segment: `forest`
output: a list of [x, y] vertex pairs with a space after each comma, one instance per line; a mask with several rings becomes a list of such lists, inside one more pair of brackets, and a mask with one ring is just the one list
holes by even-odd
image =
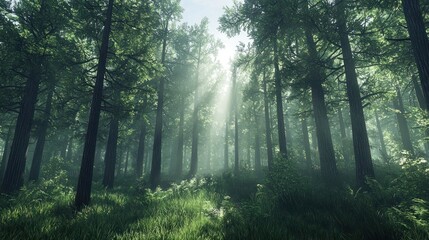
[[[429, 239], [429, 0], [239, 0], [223, 1], [223, 10], [217, 19], [201, 18], [196, 24], [183, 21], [184, 3], [213, 3], [217, 1], [163, 0], [0, 0], [0, 239], [312, 239]], [[219, 33], [228, 38], [246, 35], [247, 39], [231, 47], [221, 40]], [[235, 51], [228, 62], [222, 57], [229, 46]], [[217, 33], [212, 32], [211, 23], [217, 24]]]

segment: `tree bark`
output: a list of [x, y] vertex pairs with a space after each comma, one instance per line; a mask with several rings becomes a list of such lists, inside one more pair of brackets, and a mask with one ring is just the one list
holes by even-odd
[[339, 108], [337, 113], [338, 115], [338, 122], [339, 120], [341, 138], [342, 144], [341, 142], [342, 152], [344, 160], [346, 167], [350, 162], [350, 157], [348, 149], [349, 149], [348, 145], [348, 141], [346, 131], [342, 110], [343, 109]]
[[260, 151], [261, 145], [260, 141], [259, 124], [259, 119], [258, 114], [256, 110], [256, 107], [254, 107], [254, 112], [253, 112], [255, 120], [255, 171], [257, 176], [260, 177], [262, 172], [261, 155]]
[[[162, 139], [163, 117], [164, 98], [165, 84], [165, 78], [166, 77], [162, 76], [159, 83], [158, 88], [158, 96], [156, 118], [155, 125], [154, 142], [152, 152], [152, 160], [150, 178], [150, 185], [151, 189], [155, 189], [160, 184], [161, 170]], [[169, 22], [167, 21], [164, 31], [162, 50], [161, 63], [164, 64], [166, 55], [167, 41], [169, 26]]]
[[192, 178], [196, 175], [198, 167], [198, 156], [199, 134], [199, 81], [199, 75], [201, 56], [201, 50], [202, 46], [200, 44], [198, 51], [198, 56], [196, 72], [195, 84], [194, 103], [194, 109], [192, 117], [193, 121], [192, 132], [192, 146], [191, 153], [190, 170], [188, 176], [188, 178]]
[[130, 151], [129, 146], [126, 151], [126, 156], [124, 170], [124, 175], [127, 175], [128, 169], [129, 159], [129, 155]]
[[12, 135], [12, 126], [10, 126], [7, 133], [5, 142], [4, 147], [1, 163], [0, 168], [0, 180], [2, 183], [4, 175], [7, 163], [9, 151], [11, 146], [10, 139]]
[[179, 130], [177, 144], [177, 158], [175, 175], [176, 179], [180, 179], [182, 177], [183, 167], [183, 158], [184, 150], [183, 152], [184, 142], [184, 120], [185, 108], [184, 97], [182, 96], [180, 101], [180, 107], [179, 126]]
[[224, 170], [227, 170], [229, 167], [229, 117], [227, 114], [225, 122], [225, 128], [224, 145]]
[[136, 167], [135, 171], [137, 178], [138, 178], [142, 177], [143, 173], [143, 166], [145, 147], [145, 142], [147, 129], [146, 127], [146, 123], [143, 119], [142, 122], [140, 130], [139, 141], [137, 154], [136, 163]]
[[407, 23], [408, 31], [410, 36], [412, 48], [414, 53], [415, 61], [418, 69], [421, 85], [423, 90], [423, 94], [425, 99], [425, 109], [428, 110], [429, 104], [429, 42], [428, 37], [426, 31], [424, 20], [421, 13], [419, 0], [402, 0], [402, 4], [405, 17]]
[[396, 98], [393, 102], [394, 106], [397, 111], [396, 110], [396, 115], [401, 138], [403, 147], [404, 149], [414, 156], [414, 151], [411, 140], [410, 133], [407, 121], [405, 117], [405, 112], [404, 105], [402, 100], [402, 96], [400, 90], [398, 86], [396, 86], [396, 94], [397, 94]]
[[114, 114], [113, 118], [110, 124], [109, 135], [106, 148], [105, 157], [105, 162], [104, 160], [105, 165], [103, 181], [102, 183], [104, 187], [106, 187], [110, 189], [113, 188], [114, 182], [115, 173], [115, 169], [117, 157], [117, 145], [119, 126], [119, 122], [117, 116]]
[[94, 162], [94, 157], [96, 145], [101, 106], [104, 77], [106, 69], [107, 57], [108, 52], [109, 38], [111, 27], [113, 7], [114, 0], [109, 0], [103, 34], [98, 64], [96, 82], [95, 84], [92, 102], [87, 131], [83, 152], [82, 161], [77, 188], [74, 205], [79, 211], [85, 206], [89, 204], [90, 200]]
[[39, 60], [35, 60], [31, 65], [30, 74], [27, 80], [17, 120], [7, 165], [0, 191], [3, 193], [9, 194], [18, 190], [22, 187], [24, 181], [23, 176], [25, 168], [26, 158], [26, 154], [29, 143], [30, 135], [37, 99], [41, 75], [41, 68]]
[[32, 163], [29, 176], [29, 181], [37, 181], [39, 178], [44, 147], [45, 146], [47, 130], [49, 125], [49, 121], [51, 113], [53, 93], [54, 93], [54, 86], [52, 86], [49, 90], [49, 91], [45, 108], [42, 122], [38, 130], [37, 143], [36, 145]]
[[309, 77], [312, 96], [312, 102], [317, 136], [321, 171], [322, 177], [327, 184], [336, 184], [338, 179], [338, 173], [336, 165], [335, 155], [326, 107], [325, 98], [322, 82], [323, 81], [320, 66], [318, 63], [319, 58], [315, 42], [311, 30], [310, 23], [307, 23], [305, 31], [307, 47], [310, 57], [310, 73]]
[[239, 137], [238, 120], [238, 116], [237, 95], [237, 70], [235, 66], [233, 70], [232, 77], [233, 82], [232, 85], [232, 96], [234, 116], [234, 175], [237, 176], [239, 175], [239, 167], [240, 169], [239, 163], [240, 165], [239, 156]]
[[312, 167], [311, 150], [309, 138], [308, 128], [307, 119], [306, 117], [303, 117], [301, 121], [301, 124], [303, 136], [303, 143], [306, 161], [308, 171], [312, 170]]
[[285, 131], [284, 116], [282, 96], [282, 88], [280, 72], [279, 65], [278, 49], [277, 38], [277, 34], [273, 40], [274, 59], [275, 81], [275, 88], [276, 104], [278, 128], [279, 147], [281, 156], [284, 158], [287, 158], [287, 153], [286, 136]]
[[388, 157], [386, 146], [384, 139], [384, 135], [382, 129], [379, 118], [377, 111], [375, 111], [375, 115], [376, 125], [378, 133], [380, 144], [381, 155], [385, 163], [388, 163], [389, 155]]
[[267, 158], [268, 167], [269, 171], [273, 171], [273, 151], [272, 147], [271, 130], [270, 118], [269, 109], [269, 103], [266, 78], [265, 74], [265, 70], [264, 69], [263, 78], [263, 84], [264, 104], [265, 125], [266, 138]]
[[356, 169], [356, 178], [357, 186], [362, 187], [366, 187], [365, 180], [366, 177], [375, 177], [374, 172], [368, 137], [360, 92], [357, 77], [355, 63], [352, 52], [347, 29], [345, 11], [345, 6], [346, 2], [343, 0], [336, 0], [337, 8], [337, 24], [341, 45], [344, 64], [346, 76], [347, 94], [350, 107], [351, 122], [352, 128], [353, 141]]

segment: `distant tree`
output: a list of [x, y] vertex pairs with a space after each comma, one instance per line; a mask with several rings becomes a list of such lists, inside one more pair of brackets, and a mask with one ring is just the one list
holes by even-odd
[[[161, 170], [162, 138], [163, 116], [165, 88], [166, 75], [159, 77], [159, 82], [157, 88], [157, 95], [158, 95], [155, 126], [154, 141], [153, 145], [152, 158], [150, 178], [150, 185], [153, 190], [160, 184]], [[167, 46], [170, 26], [175, 20], [179, 18], [182, 11], [182, 9], [179, 4], [180, 4], [180, 0], [168, 0], [157, 2], [160, 17], [161, 35], [162, 44], [161, 49], [161, 64], [165, 67], [166, 56], [167, 52]]]

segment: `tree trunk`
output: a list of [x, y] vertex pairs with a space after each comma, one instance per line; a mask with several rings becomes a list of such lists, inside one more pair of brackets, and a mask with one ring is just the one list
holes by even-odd
[[121, 170], [123, 167], [122, 165], [124, 161], [124, 152], [123, 145], [122, 141], [119, 145], [118, 143], [117, 152], [118, 150], [117, 157], [117, 162], [118, 164], [116, 168], [115, 169], [115, 178], [118, 178], [120, 176], [121, 172]]
[[23, 176], [25, 168], [26, 158], [26, 154], [29, 143], [31, 128], [33, 120], [41, 76], [41, 69], [40, 62], [37, 60], [32, 64], [29, 77], [28, 77], [17, 120], [7, 165], [3, 180], [1, 187], [1, 192], [8, 194], [19, 190], [24, 181]]
[[254, 112], [253, 112], [255, 120], [255, 171], [257, 176], [260, 177], [262, 172], [261, 155], [260, 150], [261, 146], [260, 142], [259, 123], [259, 119], [258, 114], [256, 111], [256, 107], [254, 107]]
[[[164, 97], [165, 85], [165, 76], [161, 76], [158, 88], [158, 93], [157, 108], [155, 125], [154, 142], [152, 152], [152, 160], [150, 178], [150, 185], [151, 189], [155, 189], [160, 184], [161, 170], [162, 138], [163, 116]], [[167, 20], [167, 22], [164, 31], [162, 50], [161, 63], [164, 64], [165, 62], [167, 44], [167, 40], [169, 24]]]
[[199, 90], [198, 92], [199, 84], [199, 75], [201, 56], [201, 48], [202, 46], [200, 44], [198, 51], [198, 58], [196, 72], [195, 84], [194, 103], [194, 109], [192, 117], [193, 121], [192, 132], [192, 146], [191, 155], [190, 170], [188, 176], [188, 178], [193, 178], [195, 175], [197, 171], [198, 167], [198, 148], [199, 142], [198, 144], [199, 134], [199, 117], [198, 119], [199, 111]]
[[356, 176], [357, 186], [362, 187], [366, 186], [365, 181], [365, 177], [375, 177], [374, 173], [368, 137], [360, 92], [360, 91], [357, 79], [356, 70], [346, 25], [345, 6], [346, 2], [343, 0], [336, 0], [337, 8], [337, 25], [339, 33], [346, 76], [347, 94], [350, 107], [351, 122], [352, 128], [353, 141], [356, 169]]
[[229, 116], [226, 116], [225, 125], [225, 130], [224, 147], [224, 170], [227, 170], [229, 167], [229, 126]]
[[377, 111], [375, 111], [375, 117], [377, 130], [378, 132], [381, 150], [381, 155], [385, 163], [388, 163], [389, 157], [387, 153], [386, 145], [385, 144], [384, 137], [382, 129], [379, 118]]
[[237, 176], [239, 175], [239, 163], [240, 165], [239, 158], [239, 137], [238, 120], [238, 116], [237, 95], [237, 85], [236, 81], [237, 75], [236, 71], [237, 71], [236, 67], [234, 67], [232, 75], [233, 84], [232, 85], [233, 110], [234, 112], [234, 129], [235, 133], [234, 138], [234, 175]]
[[303, 117], [301, 121], [301, 124], [303, 136], [303, 143], [306, 160], [307, 168], [309, 171], [312, 170], [312, 164], [311, 153], [311, 149], [310, 145], [308, 129], [307, 118], [305, 117]]
[[338, 179], [338, 173], [336, 165], [335, 154], [331, 134], [325, 101], [325, 97], [322, 82], [322, 78], [321, 69], [318, 62], [319, 58], [317, 51], [316, 44], [312, 35], [310, 26], [307, 25], [305, 31], [307, 47], [310, 57], [310, 73], [309, 73], [312, 98], [312, 102], [317, 136], [321, 171], [322, 177], [327, 184], [335, 184]]
[[180, 108], [179, 126], [179, 130], [177, 144], [177, 156], [176, 169], [175, 173], [176, 179], [180, 179], [182, 177], [183, 167], [183, 157], [184, 137], [184, 120], [185, 108], [184, 97], [182, 96], [180, 102]]
[[280, 153], [283, 158], [287, 158], [287, 151], [286, 140], [284, 120], [284, 116], [282, 98], [282, 88], [280, 72], [279, 66], [277, 36], [273, 39], [274, 58], [275, 80], [275, 90], [276, 102], [277, 106], [276, 107], [277, 113], [278, 131], [279, 145]]
[[105, 22], [98, 64], [96, 81], [93, 96], [87, 131], [83, 152], [82, 162], [80, 170], [76, 196], [74, 204], [77, 209], [80, 210], [85, 206], [89, 204], [90, 200], [94, 162], [94, 157], [96, 145], [101, 106], [104, 77], [106, 69], [107, 57], [108, 52], [109, 38], [111, 27], [113, 7], [114, 0], [109, 0], [106, 16], [106, 22]]
[[67, 151], [66, 158], [67, 162], [73, 162], [74, 157], [73, 156], [73, 132], [72, 135], [69, 139], [67, 146]]
[[[420, 108], [425, 111], [427, 109], [425, 99], [423, 95], [422, 89], [420, 84], [418, 83], [417, 78], [414, 74], [412, 77], [412, 81], [416, 94]], [[426, 157], [429, 157], [429, 143], [426, 139], [424, 142], [424, 147], [426, 155]], [[424, 133], [427, 140], [428, 138], [429, 140], [429, 129], [426, 128]]]
[[144, 159], [145, 143], [146, 133], [147, 129], [146, 128], [146, 124], [144, 120], [142, 120], [142, 124], [141, 126], [139, 140], [137, 156], [136, 161], [136, 168], [135, 170], [137, 178], [138, 178], [142, 177], [143, 173], [143, 163]]
[[44, 112], [44, 116], [41, 124], [38, 130], [37, 143], [36, 145], [32, 163], [29, 176], [29, 181], [36, 181], [40, 178], [39, 177], [43, 155], [43, 151], [44, 149], [47, 131], [49, 124], [50, 114], [51, 116], [52, 101], [54, 90], [54, 86], [51, 86], [51, 90], [50, 88], [49, 91]]
[[418, 69], [421, 85], [423, 90], [423, 94], [425, 99], [425, 104], [426, 110], [428, 110], [429, 104], [429, 42], [428, 37], [426, 32], [424, 20], [421, 13], [419, 0], [402, 0], [403, 9], [411, 41], [412, 48], [414, 53], [415, 61]]
[[350, 158], [348, 149], [348, 143], [345, 125], [343, 115], [342, 110], [340, 107], [338, 110], [338, 119], [340, 127], [341, 138], [342, 144], [341, 142], [342, 152], [344, 160], [346, 167], [350, 162]]
[[127, 175], [128, 169], [129, 159], [129, 155], [130, 151], [129, 147], [127, 147], [126, 156], [124, 170], [124, 175]]
[[115, 169], [117, 157], [117, 142], [118, 138], [119, 124], [117, 116], [113, 116], [113, 118], [110, 124], [109, 135], [106, 148], [105, 157], [105, 165], [103, 181], [102, 183], [104, 187], [106, 187], [110, 189], [113, 188], [115, 173]]
[[397, 111], [396, 110], [396, 115], [401, 138], [403, 147], [404, 149], [414, 156], [414, 151], [411, 140], [410, 133], [406, 118], [405, 117], [405, 111], [400, 90], [398, 86], [396, 86], [396, 94], [397, 92], [396, 100], [393, 101], [394, 106]]
[[10, 139], [12, 135], [12, 126], [10, 126], [7, 133], [5, 142], [4, 147], [1, 163], [0, 168], [0, 180], [2, 183], [4, 175], [7, 163], [7, 159], [11, 145], [10, 140], [12, 139]]
[[263, 84], [264, 104], [265, 125], [266, 137], [267, 158], [268, 167], [269, 171], [273, 171], [273, 152], [272, 148], [271, 129], [270, 119], [269, 108], [269, 102], [267, 88], [267, 84], [266, 80], [265, 71], [264, 70], [263, 77]]

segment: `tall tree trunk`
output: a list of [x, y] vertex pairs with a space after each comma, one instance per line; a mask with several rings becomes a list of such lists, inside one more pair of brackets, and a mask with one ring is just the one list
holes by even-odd
[[234, 67], [232, 75], [233, 84], [232, 85], [232, 92], [233, 90], [232, 96], [233, 100], [234, 122], [234, 133], [235, 131], [234, 140], [234, 175], [237, 176], [239, 175], [239, 163], [240, 165], [239, 158], [239, 136], [238, 121], [238, 117], [237, 88], [237, 82], [236, 84], [237, 78], [237, 71], [236, 67]]
[[12, 135], [12, 127], [11, 125], [8, 129], [4, 146], [4, 148], [1, 162], [0, 169], [0, 181], [3, 181], [4, 173], [6, 168], [9, 151], [11, 146], [10, 139]]
[[225, 124], [225, 128], [224, 145], [224, 170], [227, 170], [229, 167], [229, 116], [226, 116]]
[[307, 168], [309, 171], [313, 168], [312, 167], [311, 150], [309, 138], [308, 128], [307, 119], [306, 117], [303, 117], [301, 121], [301, 124], [303, 136], [303, 143], [306, 160]]
[[207, 170], [210, 172], [211, 171], [212, 163], [211, 164], [212, 158], [211, 159], [212, 154], [212, 147], [211, 149], [212, 143], [212, 137], [210, 133], [207, 141], [207, 158], [206, 162]]
[[348, 143], [345, 125], [343, 115], [342, 110], [343, 109], [339, 108], [337, 113], [338, 115], [338, 122], [339, 120], [341, 138], [342, 144], [341, 142], [342, 152], [344, 160], [346, 167], [350, 162], [350, 157], [348, 149]]
[[421, 86], [418, 81], [416, 75], [413, 75], [412, 77], [412, 81], [413, 85], [416, 95], [419, 105], [419, 106], [422, 110], [426, 110], [427, 109], [425, 99], [422, 90]]
[[370, 149], [367, 131], [360, 92], [359, 86], [358, 84], [356, 70], [350, 43], [346, 24], [345, 7], [346, 2], [343, 0], [336, 0], [337, 8], [337, 25], [339, 33], [345, 70], [346, 76], [347, 93], [350, 109], [351, 120], [353, 140], [356, 169], [356, 178], [357, 186], [362, 187], [366, 186], [365, 181], [365, 177], [375, 177], [374, 172]]
[[135, 170], [137, 178], [138, 178], [142, 177], [143, 173], [143, 166], [145, 147], [145, 142], [147, 129], [145, 120], [143, 118], [141, 125], [140, 131], [138, 148], [136, 162], [136, 168]]
[[273, 40], [274, 60], [275, 80], [275, 88], [276, 104], [277, 104], [276, 108], [277, 112], [278, 132], [279, 144], [280, 154], [281, 154], [283, 158], [287, 158], [287, 153], [286, 136], [285, 131], [284, 116], [282, 96], [282, 88], [280, 72], [279, 65], [279, 57], [277, 39], [277, 33], [275, 37]]
[[54, 90], [54, 86], [51, 86], [48, 94], [42, 122], [38, 130], [37, 143], [36, 145], [32, 163], [29, 176], [29, 181], [36, 181], [40, 178], [39, 177], [43, 155], [43, 151], [44, 149], [47, 131], [49, 124], [50, 114], [51, 116], [52, 101]]
[[184, 120], [185, 108], [184, 97], [182, 96], [180, 102], [180, 108], [179, 126], [179, 130], [177, 144], [177, 158], [175, 174], [177, 179], [179, 179], [182, 177], [183, 167], [183, 159], [184, 149], [183, 151], [184, 143]]
[[[150, 178], [150, 185], [151, 189], [155, 189], [160, 183], [161, 171], [161, 163], [162, 141], [163, 114], [164, 99], [165, 83], [165, 78], [163, 75], [160, 79], [158, 87], [158, 93], [157, 108], [155, 125], [154, 142], [152, 152], [152, 160]], [[169, 26], [169, 22], [167, 21], [164, 31], [162, 50], [161, 63], [164, 64], [166, 55], [167, 41]]]
[[66, 161], [69, 162], [73, 162], [74, 157], [73, 156], [73, 134], [75, 133], [72, 133], [72, 137], [71, 135], [68, 141], [67, 148]]
[[199, 75], [201, 56], [201, 48], [202, 46], [200, 44], [198, 51], [198, 56], [196, 72], [195, 84], [194, 103], [194, 109], [192, 117], [193, 121], [192, 132], [192, 146], [191, 155], [190, 170], [188, 175], [188, 179], [194, 177], [197, 172], [198, 166], [198, 161], [199, 129], [199, 79]]
[[109, 189], [113, 188], [115, 173], [115, 169], [117, 157], [117, 142], [118, 138], [119, 124], [118, 119], [115, 113], [112, 115], [114, 115], [112, 120], [110, 124], [109, 135], [106, 148], [104, 162], [105, 164], [103, 182], [102, 181], [103, 186], [109, 188]]
[[396, 91], [397, 95], [395, 100], [393, 102], [394, 106], [397, 111], [396, 110], [396, 115], [401, 138], [402, 142], [403, 148], [407, 151], [412, 155], [414, 155], [414, 151], [411, 140], [410, 133], [406, 118], [405, 117], [405, 112], [404, 105], [402, 100], [402, 96], [400, 90], [398, 86], [396, 86]]
[[384, 139], [384, 135], [382, 129], [379, 118], [377, 111], [375, 111], [375, 115], [376, 125], [378, 133], [380, 144], [381, 149], [380, 147], [382, 157], [386, 164], [387, 162], [388, 164], [389, 155], [388, 157], [386, 146]]
[[22, 186], [24, 181], [23, 176], [25, 168], [26, 158], [26, 154], [29, 143], [31, 128], [33, 120], [41, 76], [41, 68], [39, 60], [35, 60], [35, 62], [31, 64], [30, 74], [27, 81], [18, 116], [15, 129], [7, 165], [0, 191], [7, 194], [17, 191]]
[[124, 175], [127, 175], [129, 162], [129, 155], [130, 151], [129, 147], [127, 147], [126, 154], [125, 164], [124, 169]]
[[327, 112], [324, 92], [322, 84], [323, 79], [321, 69], [319, 63], [319, 57], [311, 29], [311, 23], [307, 23], [305, 31], [307, 47], [310, 57], [310, 76], [310, 84], [312, 96], [312, 102], [315, 121], [316, 131], [318, 142], [321, 172], [324, 181], [328, 184], [335, 184], [338, 179], [338, 173], [336, 165], [335, 154], [331, 134]]
[[85, 206], [89, 204], [91, 192], [95, 152], [98, 129], [101, 107], [104, 77], [106, 69], [107, 57], [108, 52], [109, 38], [111, 27], [113, 7], [114, 0], [109, 0], [103, 34], [99, 57], [96, 80], [89, 119], [83, 152], [82, 162], [80, 170], [74, 205], [79, 211]]
[[264, 104], [265, 125], [267, 155], [267, 160], [269, 172], [273, 170], [273, 154], [271, 134], [271, 129], [269, 109], [269, 103], [267, 87], [267, 80], [265, 74], [265, 69], [263, 75], [263, 84]]
[[412, 48], [414, 53], [415, 61], [418, 69], [421, 85], [423, 90], [423, 94], [425, 99], [425, 104], [426, 110], [428, 110], [429, 104], [429, 42], [425, 26], [424, 20], [421, 13], [419, 0], [402, 0], [403, 9], [411, 41]]
[[[317, 163], [318, 147], [316, 132], [315, 127], [315, 123], [313, 126], [313, 131], [311, 133], [311, 138], [312, 154], [313, 152], [312, 158], [314, 159], [314, 163]], [[314, 118], [314, 113], [313, 115], [313, 120]]]
[[124, 161], [124, 155], [123, 142], [119, 143], [117, 149], [118, 147], [117, 160], [118, 164], [116, 168], [115, 169], [115, 177], [118, 178], [121, 173], [121, 169], [124, 167], [122, 165]]
[[256, 107], [254, 107], [254, 111], [253, 113], [255, 120], [255, 171], [257, 176], [260, 177], [262, 172], [261, 156], [260, 149], [261, 148], [259, 126], [259, 119], [258, 114], [256, 110]]
[[[422, 90], [421, 86], [418, 82], [417, 80], [417, 76], [413, 75], [412, 78], [413, 87], [414, 87], [418, 101], [420, 108], [425, 111], [427, 109], [425, 99]], [[429, 157], [429, 142], [426, 140], [424, 142], [424, 146], [425, 152], [427, 157]], [[428, 138], [429, 140], [429, 129], [427, 128], [426, 128], [424, 133], [427, 140]]]
[[[287, 149], [294, 149], [293, 147], [293, 143], [294, 139], [293, 138], [291, 129], [290, 118], [291, 116], [289, 115], [287, 110], [284, 111], [285, 130], [285, 134], [287, 141]], [[285, 105], [287, 105], [287, 101], [285, 101]]]

